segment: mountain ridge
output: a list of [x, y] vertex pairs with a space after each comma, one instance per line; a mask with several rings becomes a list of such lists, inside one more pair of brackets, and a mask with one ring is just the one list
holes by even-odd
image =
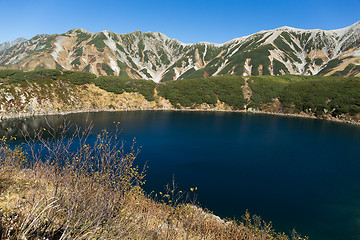
[[27, 39], [23, 37], [20, 37], [16, 39], [11, 41], [6, 41], [2, 43], [0, 43], [0, 52], [1, 52], [13, 46], [14, 45], [15, 45], [22, 42], [27, 41]]
[[15, 44], [0, 53], [0, 63], [3, 68], [11, 68], [25, 70], [30, 70], [42, 68], [53, 68], [91, 72], [97, 75], [114, 75], [137, 79], [141, 78], [157, 82], [198, 77], [207, 77], [228, 74], [245, 76], [256, 75], [281, 75], [285, 74], [306, 75], [325, 75], [360, 76], [360, 21], [344, 28], [334, 30], [306, 29], [299, 29], [285, 26], [271, 30], [263, 30], [256, 33], [231, 40], [221, 44], [208, 42], [190, 43], [183, 43], [176, 39], [169, 38], [165, 34], [158, 32], [147, 32], [135, 31], [131, 33], [119, 34], [106, 30], [96, 33], [80, 28], [70, 30], [63, 34], [37, 35], [29, 40]]

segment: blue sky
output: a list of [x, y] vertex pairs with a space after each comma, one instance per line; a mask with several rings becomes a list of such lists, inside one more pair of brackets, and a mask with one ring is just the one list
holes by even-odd
[[249, 0], [245, 1], [227, 0], [220, 1], [210, 0], [184, 0], [180, 1], [162, 0], [141, 0], [137, 1], [111, 0], [94, 1], [74, 0], [57, 1], [53, 0], [0, 0], [1, 23], [0, 28], [0, 43], [8, 40], [12, 40], [22, 36], [29, 38], [41, 33], [51, 34], [56, 33], [62, 33], [75, 28], [83, 28], [93, 32], [108, 30], [118, 33], [129, 33], [137, 30], [144, 31], [161, 32], [168, 36], [186, 43], [193, 43], [203, 41], [221, 43], [239, 37], [247, 35], [263, 30], [273, 29], [285, 25], [298, 28], [309, 29], [318, 28], [328, 30], [346, 27], [360, 20], [360, 0], [322, 0], [318, 1], [314, 0], [295, 1], [283, 0]]

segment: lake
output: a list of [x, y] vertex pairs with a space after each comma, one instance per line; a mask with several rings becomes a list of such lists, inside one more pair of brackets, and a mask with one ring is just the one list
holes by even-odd
[[[85, 113], [48, 117], [50, 122], [60, 122], [64, 118], [82, 126], [87, 118], [94, 123], [94, 137], [105, 128], [111, 132], [114, 128], [113, 122], [120, 122], [120, 127], [123, 131], [120, 137], [129, 142], [136, 136], [137, 145], [142, 147], [136, 163], [142, 165], [146, 162], [148, 166], [145, 188], [147, 192], [164, 190], [163, 186], [172, 181], [173, 174], [180, 190], [189, 191], [189, 187], [197, 187], [198, 200], [202, 207], [210, 209], [215, 214], [226, 218], [241, 217], [247, 209], [252, 214], [260, 215], [267, 221], [272, 220], [275, 230], [289, 233], [293, 228], [315, 240], [327, 240], [360, 239], [360, 127], [356, 126], [320, 120], [254, 114], [219, 112], [137, 111], [133, 112], [119, 112]], [[43, 117], [24, 120], [2, 122], [2, 127], [14, 133], [20, 128], [40, 128], [44, 123]]]

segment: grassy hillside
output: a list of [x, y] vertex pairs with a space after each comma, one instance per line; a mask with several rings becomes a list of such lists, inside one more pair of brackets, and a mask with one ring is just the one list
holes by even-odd
[[[112, 109], [116, 110], [133, 109], [173, 109], [242, 110], [246, 107], [247, 110], [252, 110], [268, 111], [276, 113], [292, 113], [310, 115], [325, 118], [339, 118], [345, 120], [360, 121], [360, 78], [334, 76], [330, 77], [289, 75], [277, 76], [256, 76], [244, 77], [229, 75], [207, 78], [199, 78], [171, 81], [157, 84], [147, 80], [137, 80], [114, 76], [103, 76], [97, 77], [93, 74], [85, 72], [50, 70], [43, 69], [27, 72], [9, 70], [0, 70], [0, 103], [3, 115], [9, 112], [17, 112], [38, 114], [33, 108], [44, 102], [50, 103], [46, 106], [47, 112], [57, 107], [59, 112], [73, 110], [81, 111], [85, 109], [102, 110]], [[121, 104], [125, 101], [131, 102], [126, 104]], [[45, 108], [41, 106], [36, 109]]]

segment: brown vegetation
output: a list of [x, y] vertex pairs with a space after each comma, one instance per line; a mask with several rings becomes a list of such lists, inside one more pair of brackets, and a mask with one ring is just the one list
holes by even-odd
[[0, 146], [0, 239], [7, 239], [301, 239], [295, 231], [290, 238], [282, 233], [275, 233], [270, 224], [265, 222], [259, 217], [246, 213], [242, 221], [224, 220], [197, 207], [191, 202], [185, 203], [181, 200], [186, 196], [183, 192], [177, 190], [174, 182], [166, 187], [165, 191], [151, 197], [144, 193], [141, 186], [144, 182], [144, 171], [133, 165], [138, 152], [134, 145], [126, 152], [125, 146], [117, 137], [117, 133], [111, 134], [105, 131], [90, 145], [88, 140], [91, 128], [83, 130], [65, 123], [60, 129], [47, 128], [35, 133], [23, 133], [27, 138], [26, 151], [20, 148], [10, 149], [3, 136]]

